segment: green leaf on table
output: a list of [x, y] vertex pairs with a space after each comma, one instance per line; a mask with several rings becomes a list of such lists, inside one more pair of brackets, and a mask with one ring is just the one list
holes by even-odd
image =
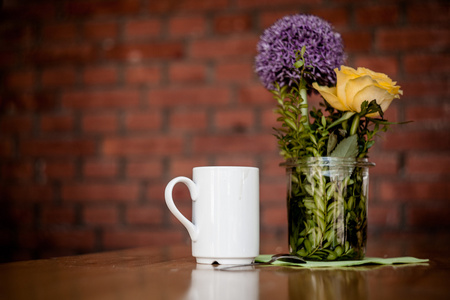
[[334, 150], [330, 155], [332, 157], [343, 157], [354, 158], [357, 156], [358, 152], [357, 135], [355, 134], [344, 139], [338, 144]]

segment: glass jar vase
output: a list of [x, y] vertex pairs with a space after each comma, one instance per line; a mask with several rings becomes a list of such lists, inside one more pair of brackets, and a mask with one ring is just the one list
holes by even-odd
[[305, 159], [289, 160], [281, 165], [286, 167], [287, 178], [288, 182], [287, 197], [289, 248], [291, 254], [300, 256], [308, 260], [355, 260], [364, 258], [367, 239], [367, 209], [368, 201], [369, 167], [376, 165], [365, 159], [330, 157], [310, 157]]

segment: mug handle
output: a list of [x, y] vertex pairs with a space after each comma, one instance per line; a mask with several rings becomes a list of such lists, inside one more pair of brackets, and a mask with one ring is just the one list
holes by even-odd
[[198, 235], [198, 231], [197, 227], [182, 214], [175, 205], [173, 200], [172, 193], [174, 186], [178, 183], [182, 183], [186, 185], [189, 190], [192, 201], [196, 201], [198, 196], [198, 188], [196, 184], [190, 179], [186, 177], [181, 176], [175, 178], [170, 181], [166, 187], [165, 192], [165, 200], [167, 205], [169, 209], [172, 213], [186, 228], [193, 242], [197, 241]]

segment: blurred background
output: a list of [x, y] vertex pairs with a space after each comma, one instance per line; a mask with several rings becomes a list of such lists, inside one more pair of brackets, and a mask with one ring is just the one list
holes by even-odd
[[[370, 154], [370, 160], [378, 165], [370, 170], [369, 237], [415, 239], [450, 238], [450, 26], [450, 5], [448, 1], [386, 0], [214, 0], [76, 0], [2, 0], [0, 19], [0, 262], [76, 254], [150, 245], [191, 245], [186, 230], [168, 211], [163, 198], [164, 188], [171, 178], [181, 175], [191, 177], [194, 165], [239, 165], [259, 167], [261, 176], [261, 240], [287, 241], [287, 229], [285, 199], [286, 181], [272, 128], [276, 125], [275, 102], [252, 71], [256, 45], [263, 30], [285, 15], [300, 13], [314, 14], [330, 22], [342, 35], [348, 57], [347, 65], [354, 67], [363, 66], [389, 75], [403, 88], [404, 96], [390, 107], [386, 115], [390, 121], [415, 121], [406, 125], [393, 126], [387, 134], [382, 134]], [[174, 196], [182, 212], [191, 215], [191, 203], [187, 190], [178, 185]], [[318, 97], [314, 95], [310, 101], [317, 103]]]

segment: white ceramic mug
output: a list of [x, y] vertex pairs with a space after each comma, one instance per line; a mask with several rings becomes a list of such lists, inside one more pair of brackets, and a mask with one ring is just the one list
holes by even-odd
[[[165, 191], [166, 204], [175, 217], [187, 228], [192, 241], [192, 254], [196, 259], [197, 263], [206, 264], [211, 264], [216, 262], [220, 264], [244, 264], [253, 262], [255, 257], [259, 255], [259, 169], [252, 167], [195, 167], [193, 171], [193, 180], [186, 177], [176, 177], [169, 182]], [[182, 215], [175, 205], [172, 195], [173, 187], [178, 183], [183, 183], [188, 187], [193, 203], [192, 222]]]

